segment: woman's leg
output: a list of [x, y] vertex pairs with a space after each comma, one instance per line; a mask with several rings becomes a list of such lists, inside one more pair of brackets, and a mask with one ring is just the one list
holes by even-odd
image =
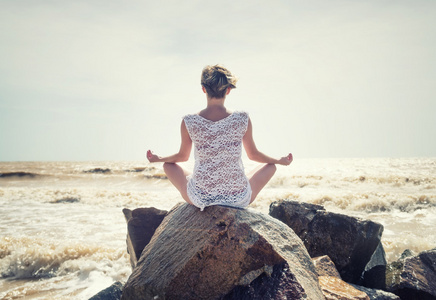
[[190, 173], [175, 163], [164, 163], [163, 166], [164, 171], [171, 183], [178, 189], [184, 200], [190, 204], [192, 204], [187, 194], [187, 178], [186, 178]]
[[276, 171], [277, 167], [273, 164], [268, 164], [261, 166], [250, 173], [248, 176], [252, 191], [252, 194], [250, 204], [254, 201], [258, 194], [269, 181], [272, 178]]

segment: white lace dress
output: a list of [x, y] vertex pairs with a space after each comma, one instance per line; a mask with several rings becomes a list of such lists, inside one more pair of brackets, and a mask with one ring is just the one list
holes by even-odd
[[188, 132], [194, 144], [194, 150], [195, 164], [193, 174], [188, 177], [187, 193], [193, 204], [203, 210], [206, 206], [215, 205], [223, 205], [235, 207], [245, 207], [250, 203], [251, 195], [251, 188], [248, 179], [245, 174], [241, 157], [242, 147], [242, 139], [247, 129], [249, 116], [244, 112], [235, 112], [227, 117], [218, 121], [212, 121], [195, 114], [185, 116], [184, 119]]

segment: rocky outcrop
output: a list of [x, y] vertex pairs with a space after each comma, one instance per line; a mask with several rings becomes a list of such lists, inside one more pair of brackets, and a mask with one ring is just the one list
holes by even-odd
[[415, 299], [426, 300], [436, 300], [436, 248], [428, 251], [424, 251], [415, 256], [411, 253], [407, 255], [403, 254], [401, 258], [398, 261], [388, 264], [386, 276], [386, 286], [387, 290], [396, 294], [403, 300]]
[[144, 249], [136, 266], [124, 287], [122, 299], [293, 299], [324, 299], [319, 285], [315, 268], [301, 240], [288, 226], [269, 216], [247, 209], [238, 209], [219, 206], [208, 207], [202, 212], [193, 206], [183, 203], [176, 206], [167, 214], [149, 242]]
[[130, 256], [130, 262], [133, 268], [135, 267], [143, 249], [149, 242], [160, 224], [166, 215], [167, 211], [157, 209], [155, 208], [152, 207], [148, 208], [139, 208], [132, 211], [128, 209], [122, 209], [127, 223], [128, 232], [127, 235], [127, 249]]
[[[362, 298], [366, 299], [366, 296], [356, 291], [357, 290], [366, 294], [370, 300], [399, 300], [400, 298], [394, 294], [386, 292], [382, 290], [368, 288], [352, 284], [348, 284], [341, 280], [341, 278], [334, 264], [327, 255], [312, 259], [320, 279], [319, 281], [324, 294], [327, 299], [357, 299]], [[329, 278], [334, 277], [338, 279]]]
[[292, 228], [303, 241], [311, 257], [316, 257], [326, 255], [330, 257], [336, 266], [343, 280], [352, 283], [358, 283], [362, 274], [380, 242], [383, 229], [382, 225], [374, 222], [344, 215], [325, 211], [322, 206], [293, 201], [281, 200], [282, 201], [273, 202], [270, 207], [270, 215], [280, 220]]
[[96, 168], [92, 169], [83, 171], [83, 173], [89, 173], [102, 174], [111, 173], [111, 170], [107, 168], [106, 169], [100, 168]]
[[25, 172], [21, 172], [21, 171], [19, 172], [12, 172], [0, 173], [0, 178], [18, 177], [24, 177], [33, 178], [41, 175], [33, 173]]
[[123, 283], [119, 282], [116, 282], [107, 288], [101, 291], [97, 294], [87, 300], [118, 300], [121, 298], [122, 294]]

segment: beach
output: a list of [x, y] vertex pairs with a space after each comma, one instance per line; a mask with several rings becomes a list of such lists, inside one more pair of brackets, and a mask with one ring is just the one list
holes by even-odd
[[[167, 180], [160, 164], [150, 164], [144, 161], [103, 161], [99, 162], [0, 162], [0, 299], [87, 299], [116, 281], [125, 281], [132, 272], [126, 248], [126, 223], [122, 212], [123, 208], [153, 207], [168, 210], [182, 200], [177, 191]], [[257, 210], [267, 214], [271, 202], [286, 199], [323, 205], [327, 210], [378, 222], [384, 225], [382, 240], [388, 262], [396, 260], [406, 248], [416, 252], [436, 248], [436, 158], [395, 158], [297, 159], [288, 167], [279, 166], [276, 174], [249, 209]], [[255, 163], [244, 160], [247, 173], [256, 167]], [[192, 170], [193, 161], [182, 164]]]

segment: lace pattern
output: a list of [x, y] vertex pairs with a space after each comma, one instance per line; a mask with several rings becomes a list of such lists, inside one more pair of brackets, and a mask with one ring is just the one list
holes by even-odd
[[207, 206], [214, 205], [222, 205], [238, 207], [244, 207], [249, 204], [251, 197], [251, 188], [248, 180], [244, 172], [244, 168], [241, 157], [242, 149], [242, 139], [247, 129], [249, 116], [244, 112], [235, 112], [225, 118], [217, 121], [212, 121], [204, 118], [196, 114], [184, 116], [184, 119], [188, 132], [194, 144], [194, 150], [195, 164], [193, 174], [188, 177], [188, 185], [187, 190], [189, 198], [194, 204], [202, 210]]

